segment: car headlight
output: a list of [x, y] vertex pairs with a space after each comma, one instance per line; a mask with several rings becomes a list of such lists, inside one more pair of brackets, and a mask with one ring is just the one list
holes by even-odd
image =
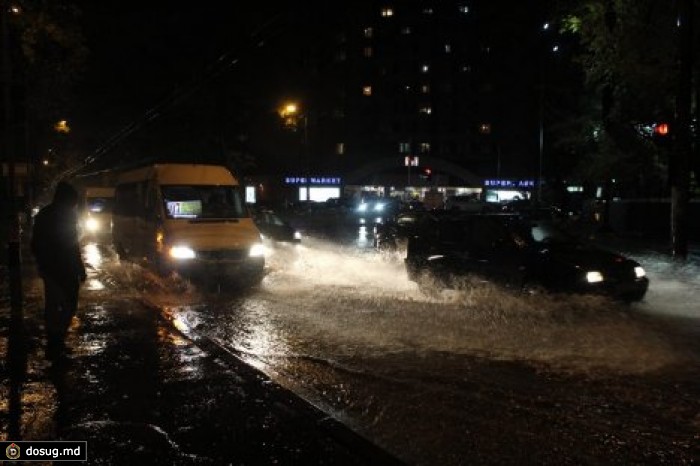
[[636, 278], [642, 278], [646, 276], [646, 273], [642, 266], [637, 266], [633, 268], [635, 269], [634, 270]]
[[249, 257], [264, 257], [265, 253], [265, 248], [263, 244], [257, 243], [251, 246], [249, 253]]
[[293, 237], [296, 240], [300, 240], [302, 239], [302, 235], [299, 231], [295, 231]]
[[367, 205], [366, 203], [362, 203], [357, 207], [357, 211], [360, 212], [365, 212], [367, 209]]
[[596, 271], [590, 271], [586, 273], [586, 279], [588, 283], [598, 283], [604, 281], [604, 277], [603, 276], [600, 272]]
[[94, 232], [100, 229], [100, 222], [96, 219], [92, 218], [88, 218], [85, 223], [86, 229], [91, 232]]
[[172, 258], [177, 259], [193, 259], [197, 256], [194, 250], [187, 246], [183, 246], [174, 246], [170, 248], [169, 253]]
[[384, 207], [384, 204], [382, 203], [377, 203], [374, 208], [375, 211], [383, 211]]

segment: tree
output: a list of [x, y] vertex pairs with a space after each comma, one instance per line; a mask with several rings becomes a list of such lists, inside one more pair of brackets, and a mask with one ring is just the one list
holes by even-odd
[[43, 0], [36, 2], [22, 4], [11, 17], [9, 23], [9, 32], [11, 52], [11, 64], [13, 72], [12, 100], [15, 108], [14, 115], [15, 149], [18, 154], [24, 153], [28, 161], [40, 162], [48, 152], [55, 137], [54, 126], [58, 120], [65, 118], [70, 109], [73, 95], [72, 90], [83, 72], [88, 52], [80, 28], [81, 13], [77, 6], [71, 2]]
[[[590, 115], [590, 122], [599, 128], [595, 144], [588, 146], [587, 166], [600, 178], [609, 180], [612, 176], [655, 174], [670, 166], [669, 181], [673, 191], [672, 228], [674, 255], [686, 256], [687, 245], [683, 246], [682, 216], [686, 214], [687, 195], [690, 166], [688, 162], [692, 148], [690, 133], [691, 121], [690, 115], [692, 68], [693, 56], [697, 64], [699, 49], [692, 47], [698, 37], [693, 37], [692, 24], [699, 10], [693, 11], [693, 0], [680, 0], [674, 4], [649, 0], [588, 0], [574, 4], [560, 4], [563, 29], [577, 35], [583, 48], [578, 61], [586, 75], [589, 92], [598, 97], [600, 113]], [[672, 121], [677, 133], [670, 148], [658, 148], [650, 144], [652, 124]]]
[[[638, 167], [645, 172], [657, 172], [663, 165], [655, 164], [657, 150], [649, 141], [643, 130], [655, 122], [668, 119], [673, 115], [675, 90], [675, 15], [667, 3], [650, 0], [588, 0], [583, 2], [567, 2], [561, 7], [562, 29], [577, 36], [581, 47], [576, 61], [584, 71], [589, 100], [585, 105], [585, 117], [578, 128], [580, 145], [586, 148], [581, 166], [586, 168], [586, 174], [601, 180], [612, 177], [625, 178], [624, 174], [637, 175], [628, 171], [630, 167]], [[668, 154], [661, 154], [663, 160]]]

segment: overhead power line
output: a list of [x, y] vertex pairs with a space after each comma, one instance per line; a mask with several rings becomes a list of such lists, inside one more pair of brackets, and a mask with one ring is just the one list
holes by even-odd
[[265, 46], [267, 42], [281, 33], [281, 15], [277, 14], [271, 17], [250, 34], [247, 42], [242, 47], [223, 53], [205, 69], [201, 76], [186, 86], [175, 90], [162, 100], [152, 107], [148, 109], [145, 113], [122, 128], [103, 142], [88, 156], [84, 160], [82, 165], [66, 171], [58, 177], [64, 179], [75, 175], [87, 176], [94, 173], [86, 173], [87, 168], [105, 160], [112, 150], [129, 137], [163, 115], [170, 109], [187, 100], [207, 83], [226, 72], [237, 65], [251, 53]]

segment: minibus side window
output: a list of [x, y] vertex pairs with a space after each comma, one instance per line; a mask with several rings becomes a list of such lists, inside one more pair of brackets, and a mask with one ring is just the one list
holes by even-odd
[[143, 201], [144, 209], [143, 216], [148, 219], [160, 219], [160, 211], [158, 201], [158, 192], [157, 187], [151, 184], [144, 183], [143, 187], [142, 187], [144, 195], [144, 203]]
[[117, 186], [115, 193], [115, 206], [114, 210], [116, 215], [131, 216], [140, 216], [143, 211], [143, 205], [140, 193], [140, 183], [129, 183]]

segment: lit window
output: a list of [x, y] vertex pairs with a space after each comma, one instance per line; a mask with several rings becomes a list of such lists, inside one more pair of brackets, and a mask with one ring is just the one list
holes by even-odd
[[381, 11], [381, 16], [384, 17], [390, 17], [394, 15], [394, 12], [392, 8], [383, 8]]
[[429, 153], [430, 151], [430, 143], [424, 142], [422, 143], [420, 143], [420, 149], [421, 153]]
[[364, 36], [365, 38], [369, 38], [373, 37], [373, 28], [371, 27], [366, 27], [364, 30]]
[[466, 5], [460, 5], [458, 8], [459, 12], [463, 14], [467, 14], [469, 11], [469, 7]]
[[424, 14], [429, 15], [433, 14], [433, 9], [431, 8], [424, 8], [423, 11]]
[[404, 35], [410, 35], [412, 32], [412, 28], [409, 26], [407, 26], [402, 28], [401, 33]]
[[448, 54], [452, 52], [452, 49], [451, 44], [448, 43], [444, 45], [444, 47], [445, 53], [449, 53]]
[[344, 142], [340, 142], [336, 144], [336, 151], [337, 155], [344, 155], [345, 153], [345, 146]]
[[408, 142], [400, 142], [399, 145], [399, 153], [405, 154], [406, 153], [410, 153], [410, 143]]
[[366, 58], [369, 58], [373, 56], [373, 48], [369, 46], [368, 46], [364, 48], [363, 53]]
[[363, 86], [363, 90], [362, 92], [364, 96], [371, 96], [372, 94], [372, 86], [367, 85], [369, 86]]
[[421, 86], [421, 91], [423, 94], [427, 94], [430, 93], [430, 86], [426, 84], [425, 84]]
[[419, 109], [419, 112], [423, 114], [430, 115], [432, 112], [432, 108], [429, 106], [424, 106]]
[[460, 69], [461, 69], [462, 72], [471, 72], [472, 69], [471, 66], [467, 65], [462, 65]]
[[424, 63], [421, 67], [422, 74], [423, 73], [428, 73], [430, 68], [429, 65], [425, 64]]

